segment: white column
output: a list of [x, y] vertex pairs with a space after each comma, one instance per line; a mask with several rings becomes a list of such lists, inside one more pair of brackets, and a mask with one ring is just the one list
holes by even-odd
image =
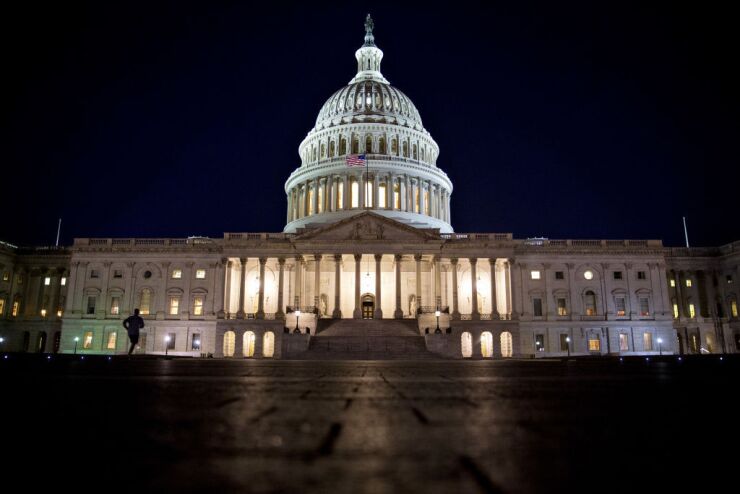
[[399, 319], [403, 318], [403, 311], [401, 307], [401, 265], [403, 256], [397, 253], [394, 258], [396, 264], [395, 269], [395, 273], [396, 305], [394, 315], [395, 318]]
[[282, 258], [278, 258], [279, 272], [278, 289], [277, 300], [277, 304], [276, 319], [283, 319], [284, 317], [283, 303], [284, 281], [284, 276], [285, 258], [280, 257]]
[[477, 286], [477, 258], [470, 258], [469, 260], [471, 267], [471, 293], [472, 303], [471, 320], [480, 320], [480, 315], [478, 307]]
[[[416, 262], [416, 294], [417, 314], [422, 305], [422, 296], [421, 289], [422, 291], [421, 276], [421, 268], [422, 254], [415, 254], [414, 258]], [[413, 315], [416, 317], [416, 314]]]
[[381, 287], [381, 268], [382, 254], [375, 254], [376, 267], [375, 294], [375, 299], [376, 301], [373, 318], [376, 319], [382, 319], [383, 316], [381, 304], [382, 304]]
[[259, 257], [259, 278], [258, 301], [258, 307], [256, 317], [258, 319], [264, 319], [265, 315], [264, 308], [264, 301], [265, 271], [265, 266], [267, 261], [267, 257]]
[[355, 305], [353, 313], [353, 319], [360, 319], [362, 316], [360, 305], [360, 300], [361, 266], [362, 254], [354, 254], [355, 266]]
[[345, 210], [349, 209], [350, 205], [350, 186], [349, 175], [345, 174], [343, 178], [343, 209]]
[[460, 319], [460, 314], [458, 308], [458, 285], [457, 270], [458, 258], [451, 258], [450, 262], [452, 266], [452, 290], [453, 302], [452, 319]]
[[497, 307], [497, 289], [495, 276], [496, 274], [496, 258], [489, 258], [490, 272], [490, 295], [492, 308], [491, 313], [491, 319], [495, 320], [499, 319], [499, 315]]
[[319, 253], [314, 255], [315, 263], [314, 290], [314, 307], [319, 308], [320, 306], [320, 265], [322, 257]]
[[228, 318], [231, 311], [231, 298], [232, 276], [233, 261], [228, 260], [226, 264], [225, 278], [224, 299], [224, 307], [225, 317]]
[[298, 255], [295, 258], [295, 298], [294, 300], [295, 310], [300, 310], [301, 305], [302, 287], [302, 264], [303, 260], [302, 256]]
[[332, 315], [333, 318], [341, 318], [341, 272], [342, 254], [334, 254], [335, 266], [335, 298], [334, 309]]
[[240, 282], [238, 292], [238, 306], [237, 319], [244, 319], [245, 315], [244, 310], [245, 286], [246, 266], [248, 258], [240, 258], [241, 265]]
[[434, 283], [435, 295], [435, 305], [438, 311], [441, 306], [441, 281], [440, 256], [436, 255], [433, 259], [434, 265], [435, 279]]

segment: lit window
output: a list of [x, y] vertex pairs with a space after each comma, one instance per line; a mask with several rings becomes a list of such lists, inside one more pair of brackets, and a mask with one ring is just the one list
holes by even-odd
[[600, 339], [595, 337], [590, 337], [588, 341], [588, 347], [590, 352], [600, 352]]
[[350, 195], [351, 203], [350, 201], [351, 208], [359, 208], [359, 185], [356, 179], [352, 179], [350, 190]]
[[586, 315], [591, 316], [596, 315], [596, 300], [595, 295], [593, 291], [587, 291], [585, 294], [585, 307]]
[[168, 333], [166, 339], [165, 338], [166, 346], [168, 350], [173, 350], [175, 349], [175, 345], [176, 333]]
[[557, 301], [557, 305], [558, 315], [561, 316], [567, 316], [566, 299], [564, 298], [558, 298]]
[[491, 358], [493, 355], [493, 342], [492, 333], [486, 331], [481, 334], [481, 353], [482, 357], [487, 358]]
[[373, 180], [371, 179], [367, 181], [366, 180], [365, 187], [365, 207], [373, 207], [373, 184], [370, 180]]
[[0, 316], [4, 315], [5, 303], [5, 299], [0, 299]]
[[62, 277], [61, 280], [61, 286], [65, 286], [66, 284], [66, 277]]
[[531, 271], [531, 279], [535, 280], [539, 280], [541, 278], [541, 274], [540, 271], [536, 270], [532, 270], [534, 271]]
[[139, 308], [140, 310], [140, 315], [149, 315], [150, 311], [151, 297], [152, 293], [150, 289], [143, 289], [141, 293]]
[[401, 203], [400, 184], [394, 182], [393, 189], [393, 193], [394, 197], [393, 198], [394, 209], [400, 209], [401, 207]]
[[533, 301], [533, 306], [534, 316], [537, 317], [542, 317], [542, 300], [539, 298], [534, 298]]
[[738, 310], [737, 301], [735, 300], [734, 299], [731, 303], [731, 313], [733, 318], [737, 318], [738, 316]]
[[111, 315], [119, 315], [120, 311], [120, 297], [112, 297], [111, 302], [111, 312], [110, 310]]
[[676, 285], [675, 279], [671, 279], [670, 281], [670, 285], [671, 287], [675, 287]]
[[733, 280], [732, 275], [726, 275], [726, 281], [728, 284], [732, 284], [733, 282]]
[[545, 351], [544, 340], [544, 335], [538, 333], [535, 337], [535, 350], [538, 352], [543, 352]]
[[689, 306], [689, 314], [691, 318], [694, 318], [695, 316], [695, 307], [693, 303], [690, 303]]
[[17, 317], [19, 312], [19, 301], [14, 301], [12, 307], [11, 314], [13, 317]]
[[387, 189], [386, 184], [383, 184], [379, 185], [378, 207], [381, 208], [386, 208], [386, 199]]
[[9, 281], [9, 276], [10, 278], [9, 272], [5, 271], [7, 272], [3, 272], [3, 276], [2, 280], [5, 281]]
[[63, 313], [63, 312], [61, 309], [57, 311], [57, 317], [62, 317]]
[[344, 208], [344, 183], [340, 181], [337, 185], [337, 201], [336, 210], [340, 210]]
[[570, 339], [568, 335], [564, 333], [559, 335], [560, 343], [560, 351], [564, 352], [569, 350], [570, 344]]
[[84, 333], [83, 344], [83, 349], [88, 349], [92, 348], [93, 338], [93, 331], [89, 331]]
[[690, 288], [691, 286], [692, 288], [692, 280], [690, 279], [686, 279], [686, 287]]
[[626, 305], [625, 298], [623, 297], [616, 297], [615, 302], [616, 312], [617, 316], [625, 316], [626, 312]]
[[180, 269], [174, 269], [172, 272], [172, 279], [181, 279], [182, 277], [182, 270]]
[[673, 310], [674, 318], [677, 319], [679, 318], [679, 314], [678, 305], [677, 303], [673, 303]]
[[111, 331], [110, 333], [109, 331], [106, 347], [109, 350], [116, 350], [117, 332], [115, 331]]
[[196, 279], [205, 279], [206, 275], [206, 270], [204, 269], [197, 269], [196, 272]]
[[49, 286], [51, 282], [51, 278], [49, 277], [45, 277], [44, 280], [44, 284], [45, 286]]
[[199, 296], [194, 298], [194, 307], [193, 311], [194, 315], [202, 315], [203, 313], [203, 304], [204, 300], [202, 296]]
[[652, 351], [653, 349], [653, 342], [652, 335], [653, 334], [645, 332], [647, 333], [643, 333], [643, 341], [644, 351]]
[[268, 330], [263, 337], [263, 356], [269, 358], [273, 357], [274, 353], [274, 333]]
[[194, 333], [192, 336], [191, 350], [200, 350], [201, 348], [201, 335], [198, 333]]
[[172, 315], [178, 315], [179, 311], [179, 301], [180, 301], [179, 297], [171, 297], [170, 299], [169, 310], [169, 314]]
[[319, 186], [318, 190], [317, 207], [318, 210], [317, 213], [323, 213], [323, 205], [324, 201], [323, 190], [324, 190], [322, 186]]
[[649, 299], [644, 297], [639, 298], [640, 311], [640, 315], [643, 316], [648, 316], [650, 315], [649, 304]]
[[629, 346], [628, 335], [623, 333], [622, 333], [620, 334], [619, 335], [619, 345], [620, 351], [627, 351], [629, 350]]
[[588, 270], [584, 272], [584, 277], [586, 280], [590, 280], [593, 279], [593, 272], [590, 270]]

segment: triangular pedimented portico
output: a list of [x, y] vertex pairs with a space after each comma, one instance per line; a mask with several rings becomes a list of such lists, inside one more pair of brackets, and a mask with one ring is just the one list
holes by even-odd
[[304, 229], [293, 238], [294, 243], [307, 241], [321, 243], [332, 243], [347, 241], [390, 244], [402, 242], [407, 243], [422, 243], [442, 241], [438, 229], [420, 229], [409, 226], [403, 223], [369, 211], [363, 211], [353, 216], [325, 226]]

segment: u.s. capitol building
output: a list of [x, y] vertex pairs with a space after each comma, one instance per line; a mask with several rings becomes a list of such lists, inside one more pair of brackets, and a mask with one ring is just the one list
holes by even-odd
[[740, 241], [716, 248], [668, 248], [659, 240], [583, 240], [515, 239], [508, 233], [455, 233], [452, 224], [452, 183], [441, 167], [439, 146], [425, 128], [416, 105], [381, 74], [382, 51], [374, 44], [371, 19], [367, 18], [365, 42], [356, 52], [358, 73], [327, 100], [299, 149], [301, 164], [286, 180], [287, 216], [282, 233], [225, 233], [222, 238], [77, 238], [70, 248], [20, 248], [0, 242], [0, 351], [118, 354], [127, 352], [128, 340], [121, 321], [139, 307], [145, 322], [137, 353], [244, 358], [492, 358], [578, 355], [691, 354], [740, 351], [740, 323], [737, 306], [740, 281]]

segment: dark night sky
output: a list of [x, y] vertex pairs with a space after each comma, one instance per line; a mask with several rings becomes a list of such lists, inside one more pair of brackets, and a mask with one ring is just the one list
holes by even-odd
[[364, 15], [369, 11], [375, 20], [376, 43], [385, 52], [382, 73], [416, 103], [426, 127], [441, 147], [439, 165], [453, 180], [452, 222], [457, 232], [513, 232], [515, 237], [586, 238], [660, 238], [668, 245], [683, 244], [682, 214], [687, 216], [692, 245], [716, 245], [740, 239], [736, 171], [739, 167], [737, 144], [740, 128], [737, 65], [737, 30], [730, 12], [672, 5], [646, 7], [644, 3], [458, 2], [439, 8], [427, 2], [404, 4], [397, 2], [285, 3], [128, 1], [124, 2], [63, 2], [3, 7], [1, 32], [4, 89], [2, 111], [2, 219], [0, 239], [21, 245], [54, 243], [57, 218], [63, 217], [62, 241], [69, 245], [73, 237], [222, 235], [224, 231], [281, 232], [287, 216], [283, 182], [299, 163], [297, 146], [311, 128], [324, 101], [356, 74], [355, 50], [362, 44]]

